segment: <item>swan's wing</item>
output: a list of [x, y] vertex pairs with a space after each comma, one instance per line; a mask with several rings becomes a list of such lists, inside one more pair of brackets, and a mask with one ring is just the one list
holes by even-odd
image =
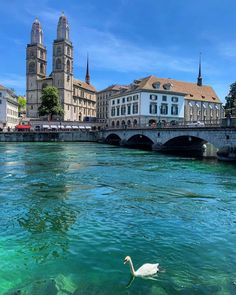
[[157, 264], [151, 264], [147, 263], [142, 266], [136, 271], [136, 275], [139, 276], [151, 276], [155, 274], [159, 271], [159, 266], [158, 262]]

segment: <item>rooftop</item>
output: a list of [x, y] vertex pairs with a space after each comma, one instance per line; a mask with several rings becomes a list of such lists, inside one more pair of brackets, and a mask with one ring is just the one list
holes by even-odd
[[139, 79], [134, 81], [125, 92], [125, 94], [131, 92], [141, 90], [145, 90], [161, 92], [166, 92], [166, 94], [177, 93], [183, 94], [185, 97], [185, 99], [203, 101], [219, 103], [221, 102], [219, 98], [211, 86], [203, 85], [199, 86], [195, 83], [188, 82], [176, 80], [168, 78], [159, 78], [152, 75], [147, 77]]

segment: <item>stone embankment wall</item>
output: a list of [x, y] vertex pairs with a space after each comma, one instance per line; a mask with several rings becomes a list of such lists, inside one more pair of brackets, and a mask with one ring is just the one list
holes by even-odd
[[91, 131], [81, 131], [55, 132], [49, 131], [51, 132], [0, 132], [0, 142], [84, 142], [96, 142], [97, 140], [97, 132]]

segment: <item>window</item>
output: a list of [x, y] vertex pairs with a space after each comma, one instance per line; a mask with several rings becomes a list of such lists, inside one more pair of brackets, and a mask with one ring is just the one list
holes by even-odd
[[162, 84], [158, 81], [159, 82], [154, 82], [152, 85], [154, 89], [159, 89], [160, 88], [160, 84]]
[[162, 101], [167, 101], [167, 96], [162, 96]]
[[29, 65], [29, 73], [34, 73], [35, 71], [35, 63], [34, 62], [30, 62]]
[[134, 102], [136, 100], [138, 100], [138, 95], [134, 95], [133, 98]]
[[122, 103], [125, 103], [125, 98], [122, 98]]
[[61, 47], [57, 47], [56, 54], [57, 55], [61, 55], [62, 52]]
[[71, 52], [70, 47], [67, 47], [67, 53], [70, 57]]
[[168, 104], [161, 104], [160, 114], [161, 113], [163, 115], [167, 115], [168, 113]]
[[40, 67], [40, 73], [43, 74], [44, 72], [44, 66], [41, 62]]
[[132, 101], [132, 97], [130, 96], [128, 96], [127, 99], [127, 101]]
[[172, 105], [171, 108], [171, 115], [178, 115], [178, 105]]
[[115, 116], [115, 107], [112, 107], [111, 112], [111, 116]]
[[117, 104], [120, 104], [120, 99], [117, 99]]
[[133, 106], [133, 114], [137, 114], [138, 112], [138, 103], [134, 103]]
[[120, 114], [120, 107], [117, 107], [116, 110], [116, 115], [119, 116]]
[[157, 100], [157, 95], [150, 95], [150, 100]]
[[57, 59], [56, 62], [56, 69], [60, 70], [62, 66], [61, 59]]
[[127, 106], [123, 105], [121, 107], [121, 115], [125, 115], [126, 113], [126, 107]]
[[2, 93], [0, 91], [0, 97], [2, 97]]
[[70, 62], [71, 61], [67, 60], [67, 73], [70, 73]]
[[172, 97], [171, 100], [173, 102], [178, 102], [178, 97]]
[[157, 103], [150, 103], [150, 105], [149, 110], [150, 114], [157, 114]]
[[112, 100], [112, 105], [116, 104], [115, 103], [115, 100]]
[[0, 104], [2, 104], [2, 100], [0, 98]]
[[127, 114], [130, 115], [131, 113], [131, 107], [130, 103], [127, 107]]

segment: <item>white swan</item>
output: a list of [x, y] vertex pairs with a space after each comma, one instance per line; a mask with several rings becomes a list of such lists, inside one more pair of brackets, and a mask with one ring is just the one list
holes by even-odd
[[125, 265], [128, 261], [129, 262], [130, 268], [131, 273], [133, 277], [147, 277], [154, 276], [159, 270], [159, 263], [153, 264], [151, 264], [147, 263], [143, 265], [136, 271], [134, 269], [132, 261], [130, 256], [128, 256], [124, 259], [124, 263]]

